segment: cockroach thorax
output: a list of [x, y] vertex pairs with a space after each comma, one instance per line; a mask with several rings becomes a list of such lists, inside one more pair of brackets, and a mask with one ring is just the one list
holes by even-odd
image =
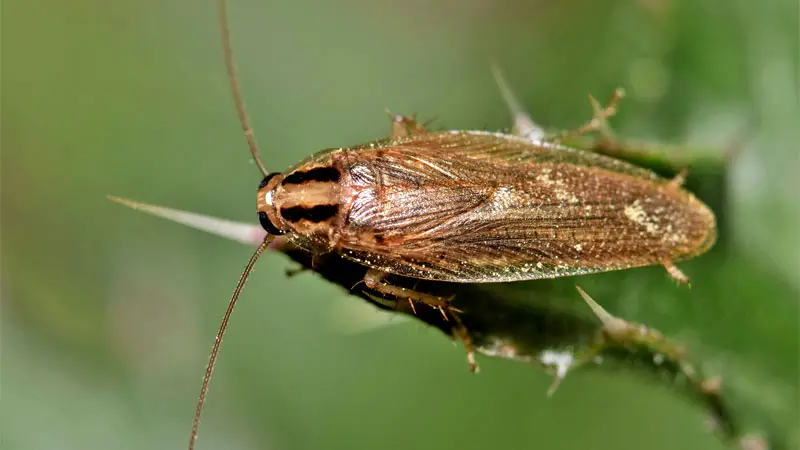
[[288, 232], [303, 235], [329, 234], [328, 230], [335, 221], [340, 209], [341, 193], [339, 169], [329, 165], [303, 166], [291, 172], [267, 176], [261, 183], [257, 196], [257, 207], [260, 221], [265, 229], [272, 234], [283, 234]]

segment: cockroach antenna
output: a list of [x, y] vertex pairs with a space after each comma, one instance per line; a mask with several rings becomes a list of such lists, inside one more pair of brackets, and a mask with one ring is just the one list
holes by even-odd
[[267, 176], [268, 172], [265, 167], [260, 157], [257, 141], [256, 141], [244, 100], [242, 96], [240, 83], [238, 78], [234, 56], [232, 47], [228, 22], [227, 5], [227, 0], [218, 0], [218, 14], [220, 31], [224, 57], [230, 88], [232, 93], [239, 119], [251, 154], [255, 162], [263, 176]]
[[[211, 350], [196, 407], [188, 449], [193, 450], [197, 438], [201, 415], [208, 389], [209, 384], [227, 326], [238, 299], [251, 272], [258, 259], [268, 246], [275, 236], [268, 233], [251, 258], [242, 273], [226, 309], [218, 330]], [[256, 140], [249, 119], [245, 104], [242, 98], [241, 89], [236, 72], [235, 62], [233, 56], [227, 16], [227, 7], [226, 0], [218, 0], [218, 7], [219, 23], [224, 57], [230, 85], [240, 122], [252, 156], [259, 169], [266, 178], [268, 173], [260, 157]]]
[[228, 323], [239, 296], [246, 282], [248, 277], [259, 257], [268, 246], [274, 237], [273, 235], [267, 235], [266, 237], [253, 254], [241, 276], [228, 305], [215, 338], [215, 342], [210, 353], [203, 381], [195, 412], [189, 445], [189, 450], [193, 450], [195, 442], [197, 438], [201, 415], [212, 373]]

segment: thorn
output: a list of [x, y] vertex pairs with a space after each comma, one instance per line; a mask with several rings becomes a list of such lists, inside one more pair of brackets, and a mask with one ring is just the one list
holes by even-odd
[[510, 111], [511, 115], [515, 117], [520, 114], [525, 115], [525, 112], [510, 86], [505, 79], [502, 70], [494, 61], [491, 65], [491, 70], [502, 96]]
[[594, 97], [593, 95], [589, 94], [588, 93], [588, 98], [591, 104], [593, 111], [593, 117], [597, 119], [599, 119], [603, 117], [603, 108], [600, 104]]
[[610, 140], [613, 136], [613, 135], [608, 124], [608, 119], [616, 114], [618, 102], [624, 97], [624, 90], [617, 88], [610, 99], [608, 104], [605, 108], [589, 93], [589, 99], [592, 106], [593, 114], [593, 118], [590, 122], [590, 125], [586, 131], [591, 131], [595, 130], [599, 132], [603, 138]]
[[[257, 245], [264, 241], [265, 233], [260, 226], [243, 223], [185, 211], [135, 201], [114, 196], [108, 194], [107, 199], [131, 208], [202, 231], [238, 242], [250, 245]], [[272, 249], [280, 247], [282, 240], [275, 239], [269, 248]]]
[[701, 387], [704, 393], [709, 394], [720, 394], [722, 385], [722, 380], [721, 376], [717, 375], [704, 380], [701, 384]]
[[532, 120], [530, 116], [524, 109], [508, 83], [505, 79], [502, 71], [496, 63], [492, 63], [491, 68], [494, 77], [500, 91], [501, 95], [507, 106], [514, 121], [515, 134], [535, 142], [541, 141], [545, 136], [545, 132]]
[[546, 393], [546, 397], [550, 398], [553, 396], [557, 389], [560, 385], [564, 377], [560, 377], [556, 376], [553, 382], [548, 389]]
[[585, 301], [595, 314], [602, 322], [605, 330], [611, 334], [622, 334], [628, 327], [628, 323], [622, 319], [616, 317], [607, 312], [606, 310], [591, 298], [583, 289], [576, 285], [576, 288]]
[[614, 141], [614, 135], [608, 124], [608, 119], [616, 114], [618, 102], [624, 97], [624, 90], [621, 88], [617, 88], [610, 98], [608, 105], [604, 108], [590, 93], [588, 96], [593, 112], [593, 118], [576, 129], [570, 131], [564, 132], [554, 138], [560, 141], [584, 135], [591, 132], [599, 132], [602, 138], [607, 141]]
[[626, 94], [625, 90], [621, 87], [617, 87], [615, 90], [609, 103], [615, 108], [618, 103], [624, 98]]
[[619, 102], [625, 97], [625, 91], [619, 86], [614, 92], [608, 102], [607, 106], [603, 107], [590, 93], [589, 98], [593, 111], [593, 118], [590, 122], [591, 125], [587, 131], [596, 130], [601, 134], [601, 137], [607, 140], [612, 140], [614, 136], [608, 123], [608, 119], [616, 115]]

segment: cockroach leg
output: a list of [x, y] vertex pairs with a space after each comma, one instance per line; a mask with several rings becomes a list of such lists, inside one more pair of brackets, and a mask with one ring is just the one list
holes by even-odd
[[366, 274], [363, 281], [368, 288], [384, 295], [389, 295], [398, 298], [407, 298], [412, 304], [412, 309], [414, 312], [413, 302], [418, 302], [441, 311], [445, 320], [449, 320], [446, 310], [451, 310], [456, 311], [448, 304], [453, 297], [446, 298], [432, 295], [390, 284], [386, 280], [389, 274], [385, 272], [375, 269], [369, 269]]
[[688, 167], [684, 167], [679, 173], [675, 175], [675, 177], [670, 180], [667, 185], [670, 188], [676, 189], [682, 187], [685, 182], [686, 178], [688, 174]]
[[395, 114], [387, 108], [385, 110], [389, 116], [392, 123], [392, 136], [393, 138], [408, 136], [414, 134], [424, 134], [426, 131], [426, 127], [431, 121], [422, 124], [418, 123], [415, 113], [410, 116], [399, 115]]
[[672, 261], [663, 261], [662, 264], [670, 276], [679, 283], [683, 284], [690, 285], [690, 281], [689, 277], [682, 272]]
[[589, 97], [593, 110], [593, 118], [577, 129], [557, 135], [554, 139], [558, 141], [578, 137], [591, 132], [599, 132], [603, 140], [609, 141], [613, 141], [614, 137], [613, 133], [608, 125], [607, 120], [616, 114], [619, 101], [623, 98], [625, 94], [623, 88], [617, 88], [612, 95], [606, 106], [602, 107], [598, 101], [590, 94]]
[[323, 259], [324, 255], [319, 254], [315, 254], [311, 256], [311, 262], [310, 267], [303, 266], [291, 269], [286, 269], [285, 273], [287, 277], [291, 278], [307, 271], [311, 271], [316, 270], [319, 266], [321, 260]]
[[480, 369], [476, 361], [475, 354], [472, 346], [472, 342], [467, 329], [463, 324], [457, 313], [453, 313], [452, 316], [457, 325], [453, 329], [454, 338], [460, 339], [464, 346], [467, 354], [468, 370], [472, 373], [477, 373]]
[[387, 297], [407, 297], [411, 312], [415, 315], [418, 314], [414, 303], [418, 301], [428, 306], [439, 310], [446, 321], [452, 320], [454, 324], [451, 330], [453, 339], [461, 341], [465, 347], [469, 372], [475, 373], [479, 371], [479, 367], [476, 361], [475, 354], [468, 331], [458, 315], [464, 311], [448, 305], [451, 298], [437, 297], [385, 283], [385, 280], [389, 274], [375, 269], [369, 269], [363, 281], [366, 286], [381, 295], [364, 292], [368, 297], [377, 303], [395, 311], [401, 311], [408, 312], [399, 300], [393, 300]]
[[416, 308], [415, 308], [413, 300], [409, 298], [408, 301], [410, 307], [413, 314], [416, 315], [417, 315]]
[[302, 267], [293, 268], [289, 268], [285, 270], [285, 275], [289, 278], [291, 278], [309, 270], [311, 270], [310, 269], [304, 266], [300, 266]]

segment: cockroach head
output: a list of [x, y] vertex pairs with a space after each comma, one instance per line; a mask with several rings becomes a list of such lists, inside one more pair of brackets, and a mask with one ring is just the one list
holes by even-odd
[[263, 178], [259, 185], [257, 193], [257, 208], [259, 221], [264, 230], [271, 235], [282, 235], [286, 231], [281, 229], [275, 224], [279, 223], [275, 212], [274, 197], [275, 188], [277, 187], [283, 177], [281, 173], [276, 172], [269, 174]]

